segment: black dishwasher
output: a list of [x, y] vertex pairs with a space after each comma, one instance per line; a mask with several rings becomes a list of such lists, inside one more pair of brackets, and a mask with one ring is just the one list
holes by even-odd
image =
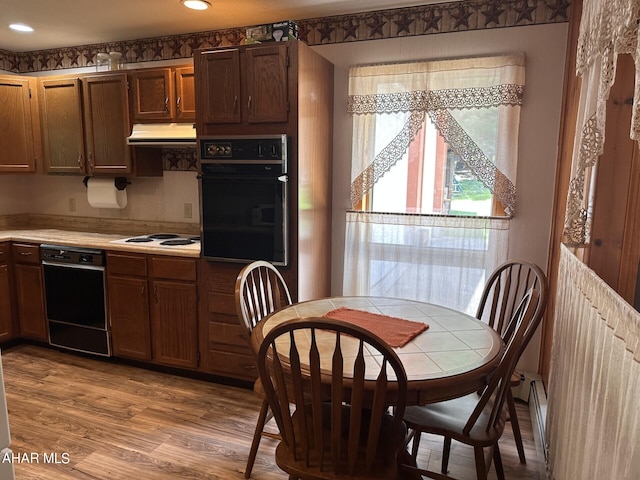
[[45, 302], [50, 344], [56, 346], [83, 352], [106, 356], [111, 355], [105, 296], [105, 251], [84, 248], [49, 245], [40, 245], [41, 259], [44, 275]]

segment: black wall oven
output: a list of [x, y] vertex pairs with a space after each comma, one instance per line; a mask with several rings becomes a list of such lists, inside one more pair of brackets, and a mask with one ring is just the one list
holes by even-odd
[[264, 260], [284, 267], [288, 262], [288, 215], [287, 192], [288, 179], [287, 148], [287, 135], [252, 136], [200, 137], [198, 141], [201, 166], [200, 186], [201, 200], [200, 204], [202, 228], [201, 235], [202, 256], [207, 259], [220, 261], [245, 262], [256, 260]]
[[41, 245], [40, 252], [44, 275], [45, 302], [50, 344], [68, 349], [105, 356], [110, 356], [109, 330], [106, 311], [105, 288], [105, 251], [99, 250], [52, 245]]

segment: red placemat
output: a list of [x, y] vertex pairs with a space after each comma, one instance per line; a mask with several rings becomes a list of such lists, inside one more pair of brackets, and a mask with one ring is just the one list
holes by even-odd
[[427, 329], [429, 325], [421, 322], [417, 322], [395, 317], [388, 316], [365, 311], [342, 307], [326, 313], [323, 317], [341, 320], [360, 326], [377, 335], [389, 345], [394, 348], [401, 347], [405, 345], [416, 336]]

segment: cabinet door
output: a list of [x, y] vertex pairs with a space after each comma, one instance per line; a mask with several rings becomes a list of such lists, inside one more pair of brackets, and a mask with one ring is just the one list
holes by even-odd
[[197, 65], [198, 79], [197, 105], [202, 117], [202, 122], [209, 124], [241, 123], [240, 104], [240, 58], [238, 49], [229, 49], [231, 50], [209, 51], [197, 53], [194, 61]]
[[153, 361], [167, 365], [189, 368], [194, 368], [198, 366], [197, 304], [197, 296], [196, 285], [189, 283], [153, 280], [153, 289], [152, 314], [152, 342]]
[[82, 78], [84, 105], [84, 113], [88, 168], [91, 173], [103, 173], [120, 174], [131, 173], [131, 160], [130, 149], [125, 140], [130, 134], [128, 111], [127, 79], [126, 74], [115, 74], [113, 75], [90, 76]]
[[169, 121], [175, 116], [176, 110], [176, 101], [174, 95], [174, 91], [173, 72], [170, 68], [143, 70], [135, 73], [132, 77], [133, 113], [133, 120], [136, 122], [142, 122], [150, 120], [162, 120]]
[[14, 273], [16, 296], [16, 300], [20, 330], [22, 336], [42, 341], [47, 341], [48, 337], [45, 314], [43, 282], [41, 272], [41, 268], [39, 264], [14, 264]]
[[151, 360], [150, 322], [147, 283], [146, 278], [133, 278], [113, 276], [108, 276], [109, 312], [111, 321], [112, 343], [114, 355], [143, 360]]
[[286, 122], [288, 118], [289, 104], [288, 98], [287, 67], [287, 52], [286, 45], [252, 48], [246, 49], [246, 87], [247, 97], [246, 101], [247, 119], [248, 123], [269, 123]]
[[37, 111], [32, 111], [31, 86], [35, 84], [35, 79], [26, 79], [22, 77], [0, 76], [0, 172], [35, 172], [36, 164], [34, 142], [37, 138], [34, 134], [34, 122], [37, 117]]
[[176, 120], [180, 122], [195, 121], [195, 79], [193, 67], [180, 67], [175, 69], [176, 95]]
[[[11, 291], [8, 264], [0, 264], [0, 342], [3, 342], [13, 338], [13, 321], [11, 303]], [[0, 249], [4, 249], [1, 245]]]
[[85, 173], [85, 151], [82, 112], [82, 92], [80, 78], [69, 78], [71, 79], [47, 80], [41, 80], [39, 86], [41, 127], [42, 125], [43, 151], [46, 171], [52, 173], [72, 173], [81, 174]]

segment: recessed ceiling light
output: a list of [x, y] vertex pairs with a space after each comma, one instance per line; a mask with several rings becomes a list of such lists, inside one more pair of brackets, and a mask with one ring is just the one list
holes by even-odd
[[208, 1], [204, 0], [180, 0], [183, 5], [188, 8], [196, 10], [204, 10], [208, 9], [211, 5]]
[[22, 32], [33, 32], [34, 30], [33, 28], [27, 25], [23, 24], [15, 23], [17, 24], [11, 24], [10, 23], [9, 28], [15, 31]]

